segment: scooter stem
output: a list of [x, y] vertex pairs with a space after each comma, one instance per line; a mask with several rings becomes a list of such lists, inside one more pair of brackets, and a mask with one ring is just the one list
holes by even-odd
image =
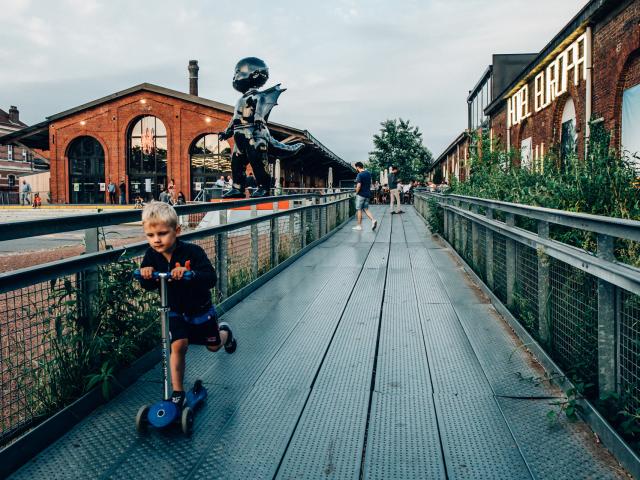
[[164, 390], [163, 395], [164, 400], [170, 400], [171, 380], [169, 373], [170, 347], [169, 316], [168, 293], [168, 282], [169, 274], [159, 274], [160, 284], [160, 291], [161, 305], [159, 309], [161, 323], [162, 345], [162, 359], [163, 381], [163, 386]]

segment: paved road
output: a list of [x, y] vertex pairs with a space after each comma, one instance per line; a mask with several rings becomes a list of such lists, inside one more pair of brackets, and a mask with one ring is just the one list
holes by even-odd
[[541, 376], [542, 371], [519, 345], [506, 325], [445, 248], [433, 241], [412, 208], [404, 216], [390, 216], [375, 206], [374, 211], [381, 219], [379, 231], [352, 232], [353, 222], [293, 264], [225, 315], [240, 340], [236, 354], [212, 353], [193, 346], [188, 355], [188, 381], [202, 378], [211, 393], [207, 404], [197, 416], [194, 435], [186, 440], [178, 432], [138, 435], [134, 429], [134, 414], [141, 404], [157, 399], [161, 392], [159, 367], [154, 369], [113, 401], [102, 407], [12, 477], [16, 479], [61, 478], [332, 479], [529, 479], [622, 478], [620, 470], [582, 422], [548, 425], [549, 400], [539, 399], [558, 395], [557, 390], [521, 379]]

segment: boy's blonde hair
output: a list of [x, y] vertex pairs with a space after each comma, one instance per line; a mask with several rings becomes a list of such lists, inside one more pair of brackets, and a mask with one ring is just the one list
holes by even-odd
[[148, 223], [152, 224], [163, 223], [172, 228], [176, 229], [178, 225], [178, 217], [173, 207], [165, 202], [153, 201], [144, 206], [142, 213], [142, 220], [143, 224]]

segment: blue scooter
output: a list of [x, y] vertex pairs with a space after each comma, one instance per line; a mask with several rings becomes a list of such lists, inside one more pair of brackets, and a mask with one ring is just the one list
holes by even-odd
[[[168, 370], [170, 351], [169, 320], [168, 291], [168, 282], [171, 277], [170, 272], [153, 272], [153, 278], [160, 281], [160, 291], [161, 305], [159, 309], [161, 323], [162, 343], [162, 366], [164, 391], [162, 400], [151, 405], [147, 404], [141, 406], [137, 413], [135, 423], [138, 432], [146, 432], [149, 425], [160, 429], [165, 428], [175, 423], [180, 423], [182, 431], [186, 436], [192, 433], [195, 411], [207, 399], [207, 391], [201, 380], [196, 380], [192, 389], [186, 392], [185, 404], [181, 411], [170, 399], [170, 379]], [[186, 271], [182, 280], [191, 280], [193, 276], [192, 272]], [[143, 279], [139, 270], [135, 270], [134, 277], [138, 280]]]

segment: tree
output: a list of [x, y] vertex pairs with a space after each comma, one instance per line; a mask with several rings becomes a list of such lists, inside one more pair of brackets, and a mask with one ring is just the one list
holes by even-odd
[[392, 165], [396, 165], [399, 170], [399, 177], [405, 181], [423, 179], [428, 167], [432, 160], [432, 153], [422, 144], [422, 135], [418, 127], [410, 126], [410, 120], [394, 119], [382, 122], [380, 133], [373, 136], [374, 150], [369, 155], [369, 164], [372, 170], [377, 171], [388, 168]]

